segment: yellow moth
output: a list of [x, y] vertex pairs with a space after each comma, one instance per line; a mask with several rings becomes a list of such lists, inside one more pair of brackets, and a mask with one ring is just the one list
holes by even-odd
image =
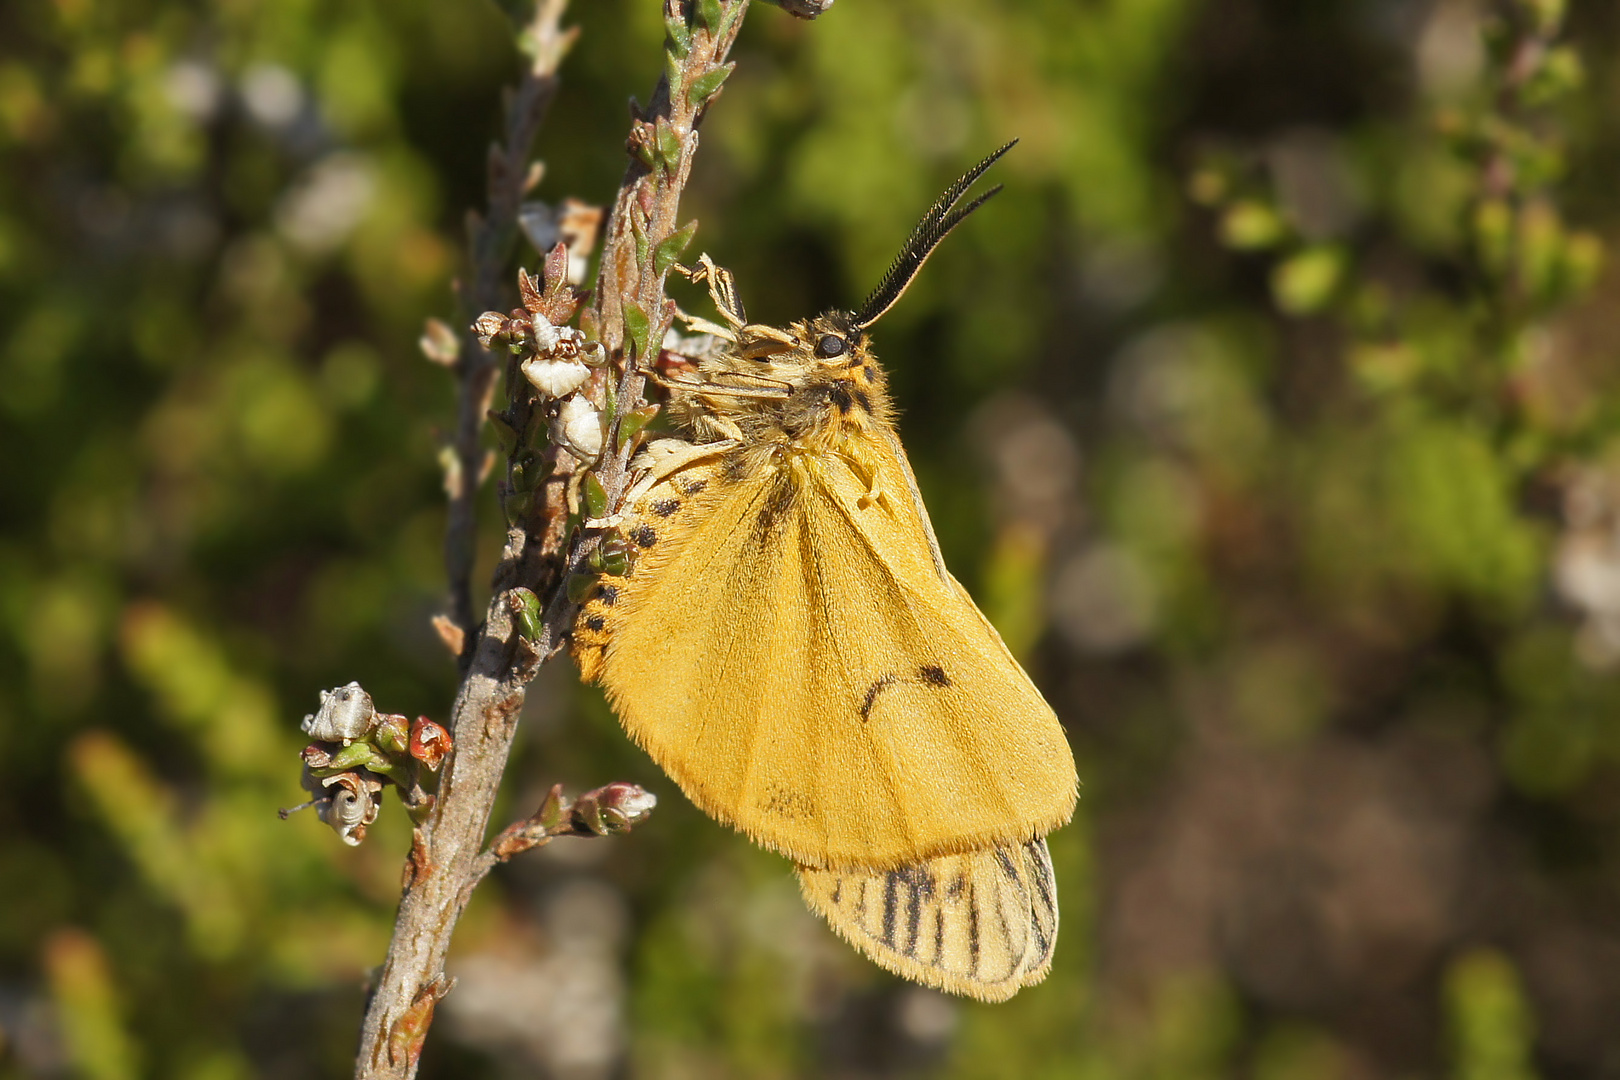
[[601, 684], [627, 731], [704, 811], [796, 862], [805, 899], [837, 932], [881, 966], [920, 983], [994, 1002], [1042, 979], [1050, 967], [1057, 927], [1056, 895], [1044, 835], [1069, 820], [1076, 800], [1075, 764], [1057, 718], [963, 588], [949, 575], [895, 426], [884, 374], [872, 352], [867, 330], [898, 300], [937, 243], [999, 187], [960, 207], [956, 203], [1010, 143], [961, 177], [929, 210], [885, 278], [859, 312], [833, 311], [782, 329], [747, 322], [730, 276], [704, 257], [691, 277], [707, 283], [725, 325], [687, 318], [724, 345], [698, 361], [696, 378], [667, 379], [671, 416], [685, 438], [656, 440], [639, 456], [619, 527], [631, 557], [627, 573], [602, 577], [574, 624], [573, 651], [585, 678]]

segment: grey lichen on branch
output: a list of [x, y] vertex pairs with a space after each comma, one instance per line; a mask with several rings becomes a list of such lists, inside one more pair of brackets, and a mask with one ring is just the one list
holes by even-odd
[[[497, 862], [561, 835], [605, 835], [630, 827], [652, 811], [653, 797], [631, 785], [611, 784], [564, 806], [559, 793], [535, 814], [509, 827], [486, 849], [483, 842], [529, 680], [562, 641], [574, 611], [565, 582], [598, 554], [603, 533], [586, 528], [569, 548], [569, 508], [582, 494], [594, 513], [622, 499], [635, 432], [648, 419], [638, 370], [652, 358], [675, 313], [663, 293], [665, 275], [696, 228], [678, 224], [678, 206], [698, 142], [698, 124], [733, 68], [727, 60], [749, 0], [665, 0], [665, 72], [646, 110], [637, 109], [628, 143], [632, 157], [612, 210], [592, 311], [584, 316], [581, 333], [567, 327], [579, 298], [568, 284], [569, 252], [561, 244], [550, 251], [540, 282], [521, 276], [522, 307], [500, 315], [499, 282], [539, 168], [527, 162], [534, 133], [556, 86], [556, 68], [574, 35], [560, 26], [565, 0], [538, 0], [519, 37], [531, 62], [508, 105], [505, 141], [489, 154], [489, 211], [469, 229], [473, 276], [461, 292], [470, 312], [488, 312], [454, 342], [430, 327], [423, 351], [456, 373], [461, 383], [460, 412], [446, 480], [452, 499], [446, 547], [453, 611], [438, 624], [439, 636], [458, 653], [463, 675], [448, 727], [456, 742], [441, 771], [438, 790], [414, 832], [393, 939], [369, 1004], [356, 1063], [357, 1077], [412, 1077], [437, 1003], [452, 987], [443, 969], [452, 931], [474, 887]], [[509, 528], [484, 623], [475, 627], [470, 605], [474, 494], [486, 468], [481, 434], [501, 367], [485, 344], [505, 347], [508, 404], [494, 419], [507, 449], [501, 493]]]

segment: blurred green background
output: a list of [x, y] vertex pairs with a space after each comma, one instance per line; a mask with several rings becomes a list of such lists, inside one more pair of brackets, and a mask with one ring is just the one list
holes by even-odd
[[[535, 684], [501, 817], [531, 810], [546, 787], [635, 779], [663, 798], [651, 823], [614, 841], [564, 841], [502, 869], [480, 892], [462, 928], [423, 1075], [607, 1077], [1589, 1078], [1620, 1076], [1620, 280], [1603, 262], [1620, 226], [1620, 7], [1600, 0], [1145, 0], [843, 0], [814, 25], [761, 5], [750, 14], [726, 91], [709, 116], [686, 210], [703, 221], [696, 245], [735, 270], [753, 317], [778, 322], [863, 297], [933, 194], [996, 144], [1024, 140], [996, 170], [1008, 191], [951, 238], [876, 336], [903, 411], [901, 429], [948, 556], [1068, 724], [1083, 780], [1080, 816], [1052, 839], [1064, 922], [1052, 978], [1001, 1007], [966, 1004], [898, 983], [853, 955], [803, 910], [786, 864], [701, 818], [624, 738], [600, 699], [559, 662]], [[463, 213], [481, 202], [484, 151], [519, 61], [505, 17], [485, 0], [16, 0], [0, 7], [0, 463], [0, 1076], [218, 1079], [346, 1075], [368, 971], [385, 950], [407, 830], [395, 803], [357, 851], [306, 815], [281, 823], [274, 808], [298, 802], [298, 721], [323, 689], [358, 678], [388, 711], [444, 717], [456, 680], [427, 620], [443, 607], [440, 436], [452, 420], [452, 385], [415, 347], [426, 316], [453, 318]], [[549, 170], [536, 196], [607, 202], [622, 170], [627, 96], [651, 93], [663, 31], [655, 0], [577, 0], [582, 35], [538, 150]], [[498, 546], [490, 495], [484, 563]]]

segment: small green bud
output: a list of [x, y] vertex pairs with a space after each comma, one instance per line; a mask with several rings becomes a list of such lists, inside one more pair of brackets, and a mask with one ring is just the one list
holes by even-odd
[[548, 833], [556, 829], [561, 820], [562, 812], [562, 784], [557, 784], [551, 788], [541, 806], [533, 817]]
[[532, 641], [538, 640], [542, 635], [542, 611], [540, 602], [535, 593], [526, 588], [518, 587], [509, 591], [507, 595], [509, 607], [517, 620], [520, 634], [526, 639]]
[[625, 576], [629, 567], [628, 558], [624, 551], [616, 547], [602, 547], [593, 552], [587, 562], [596, 573], [614, 577]]
[[404, 716], [396, 714], [379, 714], [377, 726], [371, 738], [384, 753], [393, 756], [400, 756], [407, 752], [409, 740], [409, 724]]

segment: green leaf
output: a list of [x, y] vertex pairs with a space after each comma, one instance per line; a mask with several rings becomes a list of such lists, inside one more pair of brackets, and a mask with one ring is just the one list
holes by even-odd
[[589, 516], [593, 518], [601, 518], [607, 513], [608, 505], [608, 497], [602, 484], [595, 474], [591, 474], [586, 478], [584, 486], [586, 505]]
[[648, 315], [636, 304], [632, 302], [625, 305], [622, 310], [623, 320], [638, 358], [643, 358], [647, 356], [650, 321]]
[[670, 52], [665, 52], [666, 67], [665, 76], [671, 99], [674, 100], [681, 91], [684, 84], [685, 73], [682, 61]]
[[672, 55], [679, 59], [684, 59], [690, 51], [692, 41], [690, 29], [685, 19], [678, 15], [673, 15], [664, 19], [670, 45], [668, 51]]
[[596, 576], [584, 574], [576, 574], [570, 576], [567, 581], [566, 588], [567, 597], [570, 602], [576, 604], [583, 603], [593, 591], [596, 583]]
[[534, 491], [530, 490], [511, 490], [502, 501], [502, 505], [509, 521], [517, 522], [523, 519], [532, 511], [534, 504]]
[[700, 105], [706, 103], [718, 91], [733, 69], [734, 64], [725, 64], [711, 69], [692, 81], [689, 90], [689, 100]]
[[699, 22], [712, 31], [720, 26], [724, 13], [720, 0], [697, 0], [695, 13]]
[[549, 831], [555, 828], [561, 821], [562, 811], [561, 784], [552, 787], [535, 817], [544, 829]]
[[657, 414], [659, 407], [655, 405], [648, 405], [631, 412], [624, 417], [621, 422], [618, 435], [618, 444], [621, 448], [632, 441], [647, 425]]
[[656, 122], [657, 151], [667, 171], [674, 172], [678, 169], [683, 148], [682, 142], [671, 125], [662, 116]]
[[689, 245], [699, 225], [695, 219], [667, 237], [657, 245], [654, 251], [654, 272], [658, 275], [664, 275]]

